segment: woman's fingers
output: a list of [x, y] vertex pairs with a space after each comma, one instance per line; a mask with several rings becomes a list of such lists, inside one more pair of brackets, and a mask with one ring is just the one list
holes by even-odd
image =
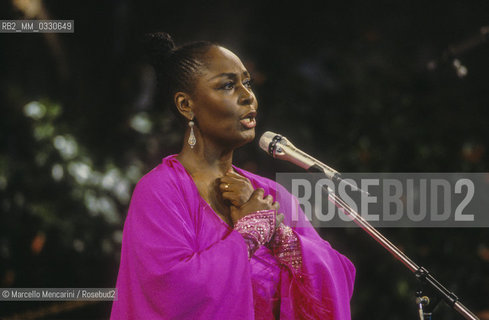
[[276, 200], [274, 203], [273, 201], [272, 208], [277, 211], [280, 209], [280, 205]]
[[230, 192], [222, 192], [221, 195], [222, 198], [226, 200], [232, 200], [234, 197], [234, 193]]
[[243, 203], [237, 195], [233, 192], [223, 192], [221, 195], [224, 200], [228, 200], [232, 205], [238, 207], [242, 205]]
[[272, 205], [273, 203], [273, 197], [271, 195], [267, 195], [264, 199], [267, 204]]
[[244, 177], [232, 172], [228, 172], [224, 177], [220, 178], [219, 185], [219, 189], [222, 195], [223, 199], [229, 200], [232, 204], [239, 207], [248, 201], [253, 193], [254, 189], [249, 180]]
[[284, 221], [284, 217], [283, 213], [281, 213], [277, 215], [276, 218], [276, 227], [277, 227]]
[[[264, 197], [265, 190], [261, 188], [257, 188], [259, 189], [254, 190], [249, 199], [249, 200], [244, 203], [234, 198], [235, 194], [231, 192], [227, 193], [223, 193], [223, 196], [231, 201], [232, 217], [234, 221], [239, 218], [260, 210], [273, 210], [278, 211], [280, 207], [279, 203], [274, 200], [272, 195], [268, 195]], [[280, 224], [283, 220], [283, 216], [277, 216]]]
[[235, 173], [226, 173], [226, 175], [221, 178], [220, 177], [221, 182], [230, 183], [240, 183], [247, 184], [251, 185], [250, 181], [246, 178], [242, 176]]
[[226, 171], [225, 177], [233, 178], [246, 181], [250, 181], [247, 178], [237, 173], [232, 171], [228, 171], [227, 173]]
[[232, 188], [232, 185], [229, 183], [228, 183], [221, 181], [220, 185], [219, 183], [219, 188], [221, 192], [221, 193], [230, 192]]
[[256, 199], [258, 200], [262, 200], [263, 198], [264, 193], [264, 189], [262, 188], [258, 188], [254, 190], [250, 198]]

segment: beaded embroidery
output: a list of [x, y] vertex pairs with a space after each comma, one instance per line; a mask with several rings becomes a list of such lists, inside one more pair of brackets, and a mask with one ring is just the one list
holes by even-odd
[[273, 210], [261, 210], [253, 213], [239, 219], [236, 224], [234, 229], [242, 235], [247, 245], [249, 259], [261, 246], [270, 242], [272, 251], [281, 264], [296, 272], [300, 271], [302, 267], [302, 259], [301, 250], [298, 238], [291, 228], [282, 223], [275, 229], [276, 221], [276, 212]]
[[295, 311], [297, 319], [332, 319], [331, 311], [329, 310], [328, 306], [318, 299], [307, 275], [303, 273], [302, 266], [302, 255], [300, 243], [298, 236], [291, 227], [287, 226], [282, 223], [276, 228], [276, 212], [273, 210], [265, 210], [253, 213], [239, 219], [235, 225], [234, 229], [242, 235], [248, 247], [248, 257], [250, 258], [260, 246], [268, 244], [274, 255], [282, 266], [289, 270], [292, 277], [291, 287], [290, 287], [292, 299], [297, 307]]
[[248, 247], [248, 258], [251, 258], [254, 253], [263, 245], [269, 242], [273, 236], [276, 222], [276, 214], [275, 210], [261, 210], [243, 217], [236, 222], [234, 229], [242, 235]]
[[274, 254], [280, 262], [282, 264], [288, 267], [292, 270], [298, 272], [302, 269], [302, 257], [300, 245], [297, 235], [293, 232], [292, 228], [284, 224], [280, 224], [280, 226], [276, 229], [274, 238], [272, 242], [272, 250]]

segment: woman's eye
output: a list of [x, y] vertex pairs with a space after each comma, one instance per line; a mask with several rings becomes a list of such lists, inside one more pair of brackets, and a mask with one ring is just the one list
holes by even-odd
[[226, 90], [230, 90], [234, 88], [234, 82], [228, 82], [224, 84], [221, 88], [222, 89]]
[[243, 83], [244, 86], [250, 88], [252, 87], [253, 83], [253, 79], [247, 79], [249, 80], [245, 80]]

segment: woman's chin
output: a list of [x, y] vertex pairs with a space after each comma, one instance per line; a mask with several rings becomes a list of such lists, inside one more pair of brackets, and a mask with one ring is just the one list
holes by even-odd
[[249, 143], [253, 141], [255, 137], [255, 129], [253, 128], [254, 129], [250, 129], [244, 132], [245, 134], [245, 139], [247, 139], [247, 142], [245, 143]]
[[236, 148], [240, 147], [252, 142], [254, 140], [255, 136], [255, 132], [254, 128], [245, 131], [241, 133], [241, 136], [238, 143]]

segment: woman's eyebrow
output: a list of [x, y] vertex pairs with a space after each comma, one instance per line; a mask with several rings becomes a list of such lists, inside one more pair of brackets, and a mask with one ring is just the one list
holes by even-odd
[[217, 78], [224, 77], [234, 79], [238, 78], [236, 77], [238, 76], [234, 73], [230, 72], [231, 73], [221, 73], [217, 75], [210, 78], [209, 79], [209, 80], [213, 80]]
[[[221, 73], [217, 75], [210, 78], [209, 80], [213, 80], [213, 79], [221, 77], [226, 77], [235, 80], [237, 79], [237, 74], [235, 73], [230, 72], [228, 73]], [[243, 71], [243, 76], [246, 77], [250, 77], [250, 75], [248, 71]]]

